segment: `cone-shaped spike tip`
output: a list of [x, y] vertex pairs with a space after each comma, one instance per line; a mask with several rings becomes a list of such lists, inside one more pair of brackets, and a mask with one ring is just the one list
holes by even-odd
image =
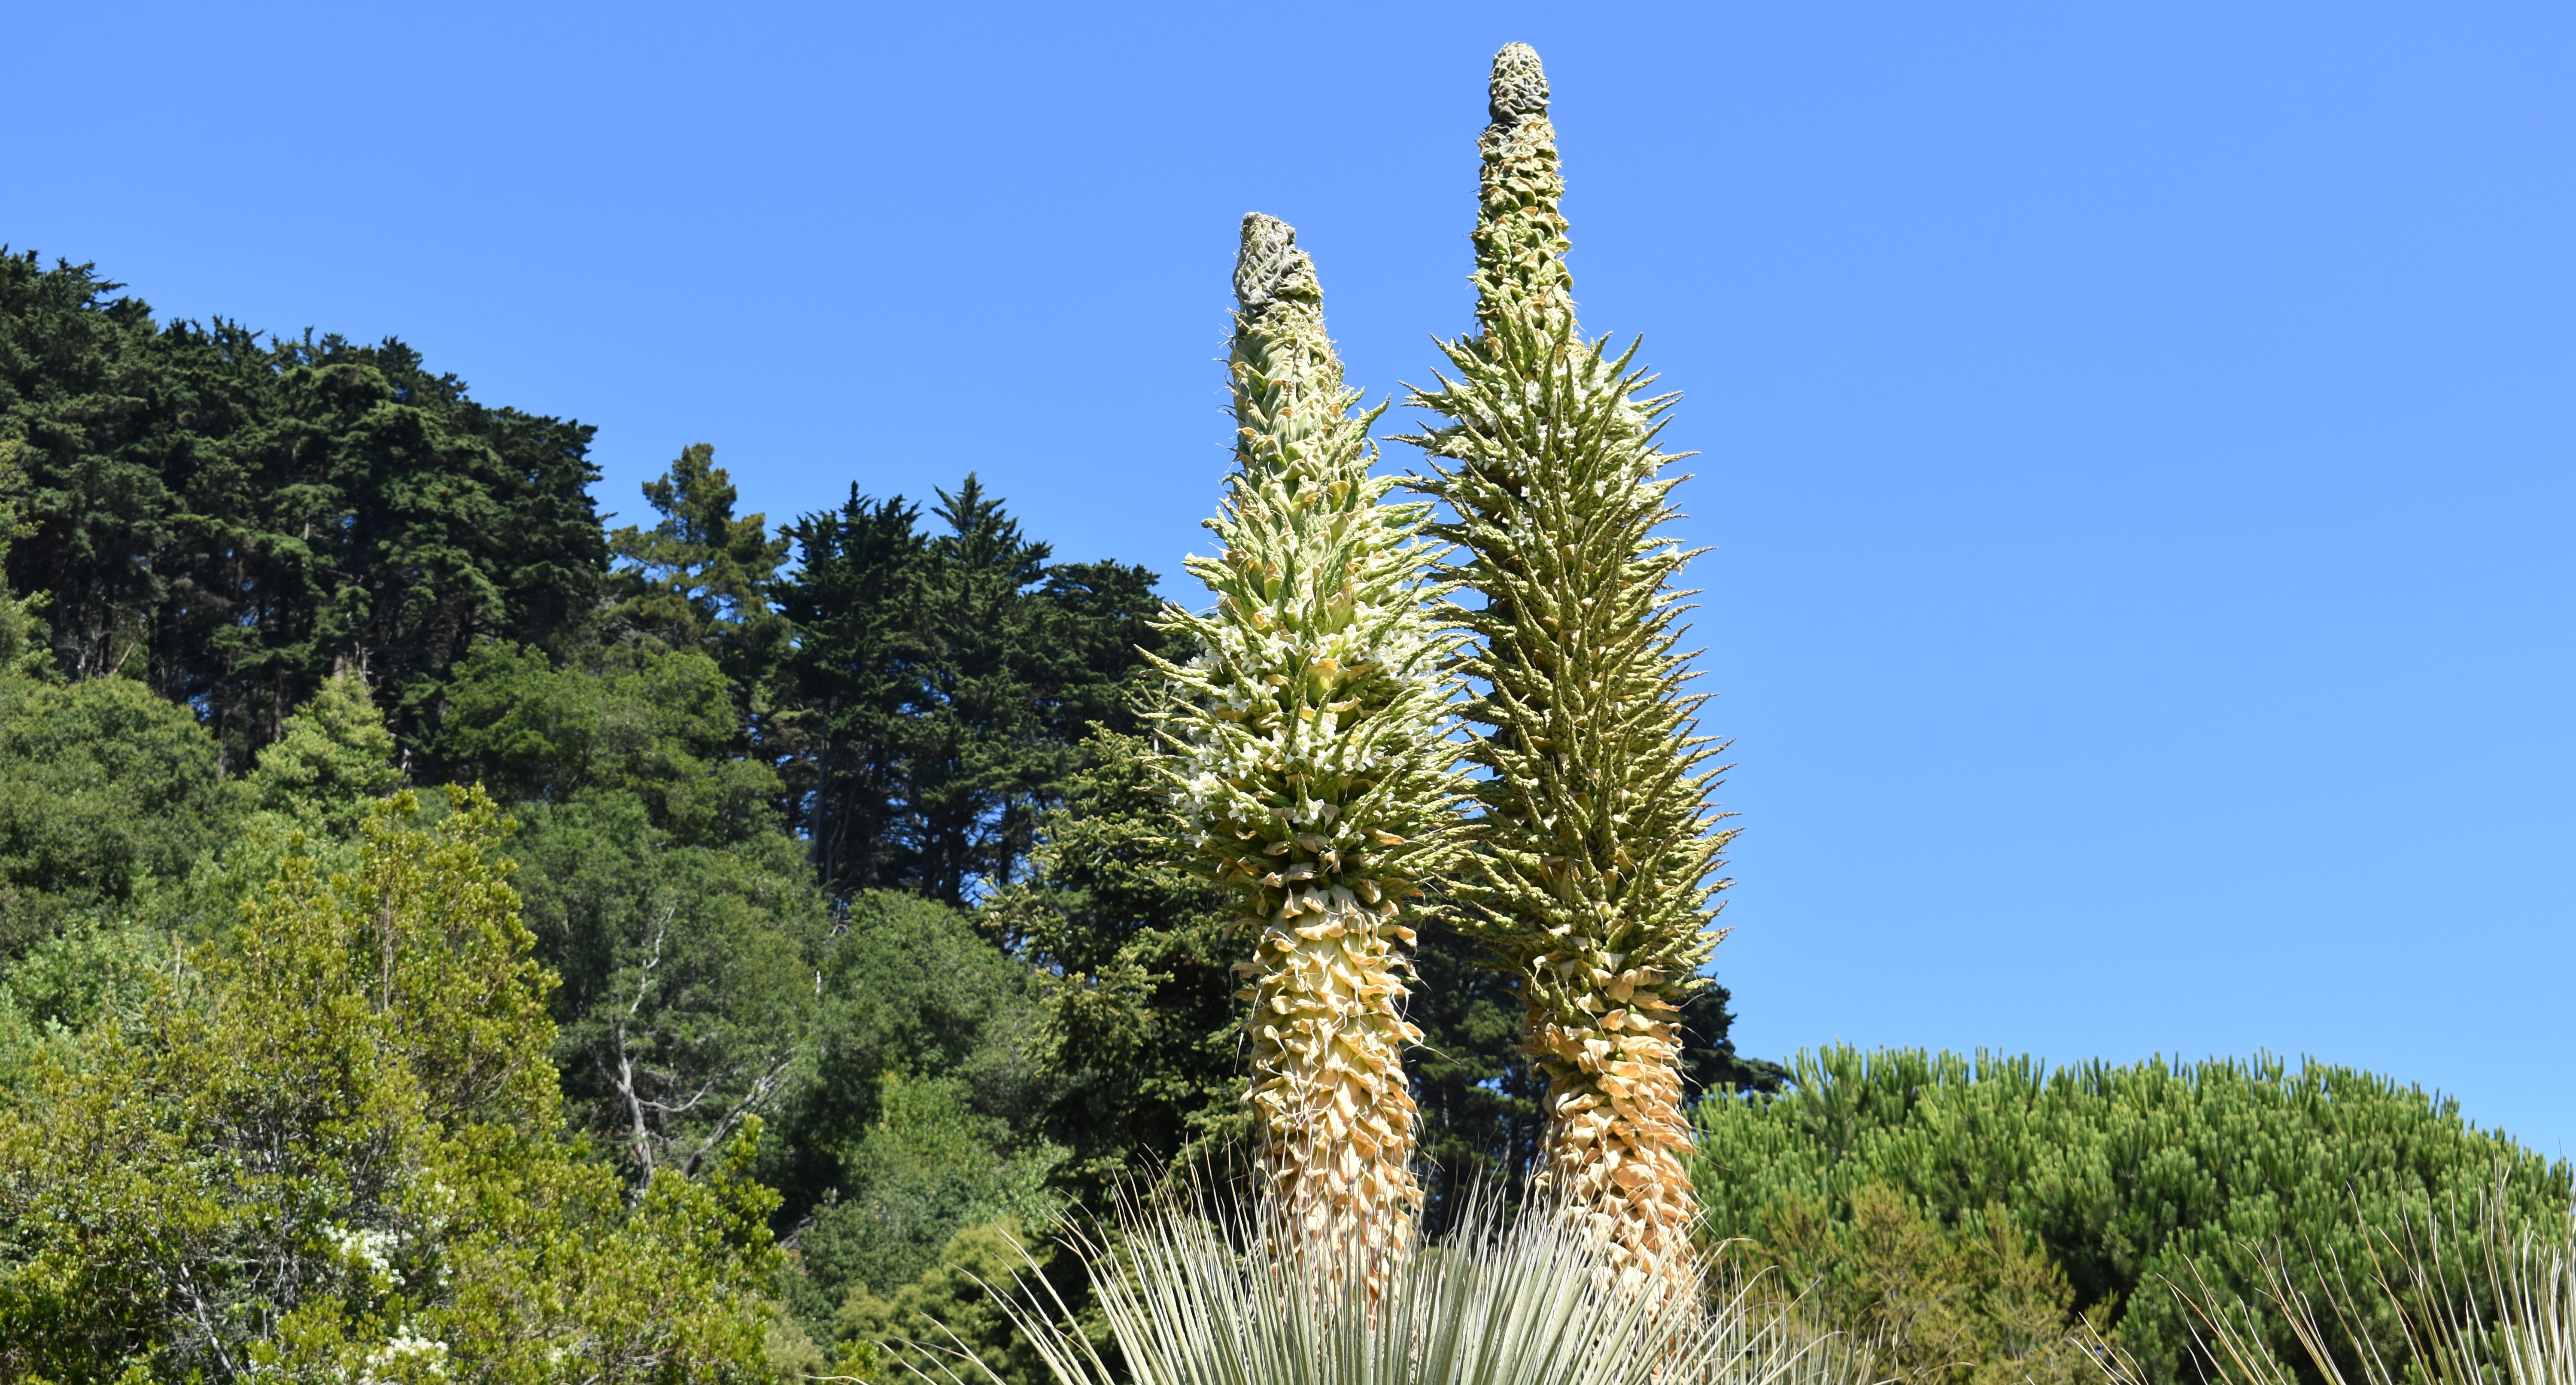
[[1529, 45], [1516, 42], [1500, 48], [1493, 61], [1489, 92], [1489, 111], [1491, 120], [1497, 123], [1511, 123], [1548, 113], [1549, 87], [1539, 56]]
[[1244, 217], [1234, 283], [1239, 305], [1230, 372], [1235, 376], [1239, 459], [1248, 474], [1320, 460], [1321, 454], [1296, 445], [1301, 438], [1336, 427], [1352, 400], [1324, 324], [1321, 289], [1310, 256], [1296, 245], [1294, 229], [1276, 218], [1253, 212]]
[[1478, 316], [1489, 333], [1506, 301], [1524, 302], [1531, 309], [1530, 325], [1544, 338], [1571, 337], [1573, 314], [1570, 276], [1563, 261], [1569, 247], [1566, 222], [1559, 207], [1563, 191], [1553, 126], [1547, 115], [1551, 93], [1537, 53], [1525, 43], [1502, 47], [1493, 60], [1489, 104], [1491, 121], [1481, 137], [1480, 211], [1474, 239], [1477, 257]]
[[1256, 212], [1244, 216], [1234, 286], [1242, 309], [1250, 314], [1280, 299], [1313, 303], [1321, 297], [1311, 258], [1295, 244], [1295, 230], [1279, 219]]

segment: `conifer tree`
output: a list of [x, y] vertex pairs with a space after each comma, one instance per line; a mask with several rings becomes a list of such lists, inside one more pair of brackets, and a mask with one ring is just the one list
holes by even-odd
[[764, 514], [735, 515], [738, 493], [726, 468], [714, 465], [712, 444], [698, 443], [687, 446], [660, 478], [643, 484], [643, 497], [662, 518], [651, 529], [627, 525], [609, 533], [609, 556], [627, 566], [610, 577], [615, 623], [674, 648], [701, 648], [715, 657], [754, 703], [764, 702], [771, 690], [766, 685], [783, 653], [788, 629], [771, 608], [771, 596], [793, 544], [787, 533], [770, 536]]
[[1434, 459], [1421, 488], [1451, 506], [1457, 519], [1430, 532], [1465, 551], [1446, 575], [1484, 600], [1454, 613], [1472, 643], [1462, 670], [1481, 690], [1462, 706], [1477, 735], [1467, 756], [1491, 772], [1476, 781], [1481, 846], [1452, 889], [1467, 928], [1520, 976], [1532, 1051], [1548, 1078], [1542, 1183], [1609, 1240], [1620, 1275], [1632, 1285], [1686, 1275], [1697, 1203], [1688, 1172], [1681, 1063], [1682, 1015], [1714, 946], [1723, 832], [1709, 800], [1720, 744], [1697, 734], [1677, 619], [1687, 608], [1673, 582], [1689, 556], [1658, 532], [1676, 515], [1656, 435], [1675, 396], [1636, 397], [1653, 377], [1579, 334], [1564, 257], [1569, 243], [1545, 76], [1532, 49], [1514, 43], [1494, 59], [1476, 242], [1479, 334], [1443, 346], [1455, 375], [1411, 402], [1447, 421], [1414, 441]]
[[1232, 361], [1237, 466], [1212, 528], [1223, 549], [1187, 564], [1218, 598], [1206, 614], [1169, 609], [1163, 627], [1197, 653], [1185, 664], [1159, 662], [1174, 701], [1162, 714], [1163, 768], [1194, 831], [1187, 845], [1198, 867], [1229, 893], [1259, 941], [1246, 973], [1257, 1158], [1272, 1196], [1307, 1234], [1359, 1251], [1373, 1268], [1405, 1244], [1422, 1195], [1410, 1166], [1417, 1122], [1400, 1055], [1420, 1035], [1402, 1016], [1408, 904], [1451, 846], [1456, 795], [1443, 663], [1447, 655], [1420, 577], [1436, 554], [1421, 538], [1429, 507], [1384, 501], [1393, 479], [1371, 477], [1373, 412], [1360, 412], [1325, 329], [1314, 268], [1287, 225], [1256, 213], [1243, 222]]

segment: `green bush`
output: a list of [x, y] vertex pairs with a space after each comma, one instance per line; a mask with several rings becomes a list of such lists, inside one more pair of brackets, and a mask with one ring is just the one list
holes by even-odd
[[1793, 1193], [1766, 1213], [1760, 1237], [1748, 1246], [1750, 1265], [1776, 1276], [1769, 1284], [1799, 1298], [1813, 1321], [1843, 1332], [1867, 1356], [1867, 1378], [1905, 1385], [2087, 1385], [2099, 1379], [2081, 1345], [2068, 1333], [2074, 1293], [2065, 1276], [1999, 1204], [1987, 1204], [1948, 1228], [1926, 1215], [1911, 1198], [1881, 1183], [1854, 1189], [1844, 1218]]
[[553, 979], [535, 962], [499, 850], [500, 816], [486, 797], [455, 792], [442, 820], [422, 826], [406, 793], [368, 820], [353, 872], [321, 877], [311, 857], [290, 854], [221, 942], [192, 950], [162, 974], [134, 1024], [100, 1024], [41, 1049], [0, 1123], [0, 1379], [648, 1381], [742, 1379], [764, 1365], [776, 1257], [765, 1222], [776, 1198], [746, 1176], [756, 1125], [701, 1179], [664, 1171], [631, 1198], [615, 1173], [565, 1137], [543, 998]]
[[2260, 1289], [2259, 1250], [2285, 1241], [2351, 1263], [2367, 1226], [2397, 1231], [2403, 1218], [2468, 1206], [2496, 1186], [2517, 1220], [2564, 1219], [2571, 1199], [2571, 1168], [2463, 1121], [2454, 1102], [2354, 1069], [2310, 1063], [2294, 1069], [2274, 1058], [2178, 1065], [2159, 1060], [2117, 1067], [2096, 1061], [2051, 1071], [2033, 1058], [1834, 1048], [1798, 1056], [1788, 1094], [1703, 1101], [1695, 1173], [1714, 1236], [1760, 1236], [1776, 1210], [1800, 1198], [1847, 1222], [1859, 1189], [1878, 1184], [1901, 1191], [1941, 1224], [1956, 1227], [1999, 1202], [2017, 1229], [2037, 1239], [2068, 1277], [2077, 1311], [2106, 1306], [2126, 1347], [2155, 1381], [2188, 1379], [2189, 1328], [2166, 1283], [2204, 1277], [2211, 1286], [2249, 1299]]
[[186, 707], [163, 700], [141, 683], [115, 676], [66, 685], [0, 677], [0, 957], [16, 953], [52, 935], [77, 910], [122, 908], [142, 888], [183, 877], [199, 854], [219, 839], [231, 803], [220, 782], [217, 745]]

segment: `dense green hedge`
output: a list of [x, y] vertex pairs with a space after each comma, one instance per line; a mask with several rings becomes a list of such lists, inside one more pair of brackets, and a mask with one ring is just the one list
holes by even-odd
[[2571, 1168], [2462, 1120], [2454, 1102], [2365, 1072], [2313, 1063], [2294, 1068], [2272, 1058], [2181, 1066], [2158, 1060], [2116, 1067], [2097, 1061], [2051, 1071], [2033, 1058], [1837, 1048], [1799, 1055], [1788, 1093], [1702, 1101], [1696, 1177], [1716, 1235], [1764, 1238], [1794, 1202], [1848, 1218], [1855, 1191], [1878, 1184], [1898, 1189], [1947, 1226], [1977, 1221], [1996, 1202], [2064, 1268], [2082, 1307], [2112, 1302], [2121, 1341], [2158, 1380], [2190, 1380], [2188, 1328], [2165, 1283], [2204, 1275], [2213, 1287], [2253, 1297], [2259, 1249], [2286, 1244], [2299, 1264], [2319, 1256], [2367, 1264], [2365, 1225], [2398, 1231], [2406, 1217], [2465, 1215], [2501, 1179], [2510, 1214], [2543, 1225], [2563, 1225], [2571, 1199]]

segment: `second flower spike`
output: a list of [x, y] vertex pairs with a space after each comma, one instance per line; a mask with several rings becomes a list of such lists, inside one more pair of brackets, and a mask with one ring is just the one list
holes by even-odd
[[1682, 1099], [1682, 1017], [1715, 946], [1722, 851], [1730, 836], [1712, 799], [1723, 743], [1698, 733], [1678, 580], [1690, 555], [1671, 539], [1673, 473], [1656, 437], [1673, 396], [1643, 396], [1653, 377], [1579, 333], [1564, 256], [1568, 243], [1547, 84], [1534, 51], [1514, 43], [1494, 58], [1476, 235], [1479, 333], [1444, 346], [1452, 376], [1410, 402], [1441, 421], [1417, 442], [1432, 460], [1421, 489], [1450, 505], [1456, 519], [1434, 531], [1464, 553], [1451, 575], [1483, 599], [1455, 607], [1454, 619], [1473, 639], [1462, 671], [1482, 688], [1464, 702], [1463, 719], [1482, 728], [1468, 755], [1488, 772], [1477, 779], [1479, 849], [1452, 883], [1461, 926], [1515, 970], [1527, 1011], [1529, 1053], [1546, 1076], [1546, 1133], [1539, 1182], [1600, 1233], [1626, 1281], [1696, 1293], [1692, 1231], [1699, 1214]]

